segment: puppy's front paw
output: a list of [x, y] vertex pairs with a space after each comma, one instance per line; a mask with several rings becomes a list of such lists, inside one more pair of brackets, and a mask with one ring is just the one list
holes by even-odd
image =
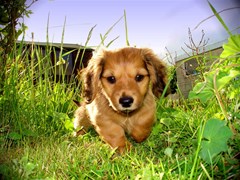
[[85, 127], [80, 127], [82, 128], [75, 129], [74, 133], [73, 131], [73, 136], [75, 137], [86, 134], [88, 132], [83, 128]]
[[129, 152], [131, 149], [132, 148], [132, 144], [128, 141], [126, 141], [126, 145], [124, 146], [120, 146], [117, 148], [117, 152], [120, 154], [124, 154], [125, 152]]

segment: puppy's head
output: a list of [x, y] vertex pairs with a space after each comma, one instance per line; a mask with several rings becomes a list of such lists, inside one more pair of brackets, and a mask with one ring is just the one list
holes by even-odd
[[166, 72], [166, 68], [162, 61], [156, 57], [150, 49], [144, 49], [127, 47], [115, 51], [111, 51], [103, 50], [96, 56], [91, 59], [87, 67], [83, 71], [84, 91], [84, 95], [87, 103], [91, 103], [99, 93], [103, 94], [108, 100], [111, 107], [116, 111], [125, 113], [134, 111], [141, 107], [143, 103], [147, 93], [151, 92], [157, 97], [161, 96], [166, 84], [167, 80]]

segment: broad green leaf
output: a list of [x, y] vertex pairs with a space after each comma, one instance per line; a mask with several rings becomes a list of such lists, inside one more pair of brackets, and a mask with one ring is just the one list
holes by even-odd
[[168, 157], [172, 157], [173, 149], [169, 147], [167, 147], [164, 152], [164, 154], [168, 156]]
[[31, 137], [37, 136], [37, 133], [34, 132], [30, 130], [26, 129], [25, 129], [22, 134], [25, 136], [29, 136], [27, 137], [33, 136]]
[[226, 150], [228, 149], [227, 142], [232, 135], [232, 133], [230, 129], [225, 125], [225, 121], [223, 121], [216, 119], [211, 119], [209, 120], [208, 120], [205, 126], [203, 134], [203, 139], [201, 145], [200, 157], [208, 163], [211, 163], [213, 157], [214, 157], [221, 152], [228, 151]]
[[12, 133], [9, 133], [8, 137], [13, 140], [18, 140], [22, 138], [22, 135], [18, 133], [14, 132], [10, 132]]
[[[223, 45], [223, 49], [224, 49], [221, 55], [220, 54], [220, 58], [227, 58], [232, 56], [239, 55], [240, 51], [240, 34], [236, 34], [238, 35], [233, 35], [228, 38], [228, 43]], [[236, 58], [239, 59], [239, 58], [240, 57]]]
[[160, 119], [160, 123], [161, 123], [167, 126], [168, 128], [170, 126], [173, 120], [172, 119], [168, 117], [165, 117]]
[[210, 73], [206, 73], [204, 77], [205, 79], [205, 81], [196, 84], [192, 91], [190, 91], [189, 95], [189, 99], [201, 99], [199, 100], [203, 103], [206, 103], [209, 99], [213, 98], [214, 94], [213, 88], [214, 90], [213, 83], [213, 79], [214, 73], [212, 72], [208, 72]]
[[203, 87], [205, 86], [205, 83], [203, 82], [196, 84], [192, 91], [190, 91], [189, 95], [189, 99], [201, 99], [199, 100], [203, 103], [207, 103], [206, 102], [213, 97], [213, 92], [212, 88], [207, 87]]
[[29, 162], [25, 165], [24, 166], [24, 170], [26, 174], [25, 176], [28, 176], [34, 172], [33, 170], [35, 169], [36, 165], [30, 162]]
[[69, 119], [67, 119], [64, 124], [66, 129], [72, 131], [73, 131], [74, 127], [73, 126], [73, 122]]
[[[196, 84], [192, 91], [190, 91], [189, 95], [189, 99], [201, 99], [199, 100], [203, 103], [205, 103], [209, 100], [214, 97], [215, 93], [214, 90], [214, 86], [213, 81], [215, 73], [216, 72], [212, 71], [205, 74], [204, 79], [205, 77], [205, 81]], [[229, 82], [240, 74], [240, 71], [239, 71], [232, 69], [220, 69], [220, 70], [216, 78], [216, 80], [217, 90], [219, 91], [225, 87]]]
[[240, 72], [236, 70], [232, 69], [227, 73], [223, 73], [225, 74], [220, 78], [219, 79], [220, 74], [218, 77], [217, 80], [216, 84], [217, 82], [217, 89], [220, 90], [224, 87], [234, 78], [240, 74]]

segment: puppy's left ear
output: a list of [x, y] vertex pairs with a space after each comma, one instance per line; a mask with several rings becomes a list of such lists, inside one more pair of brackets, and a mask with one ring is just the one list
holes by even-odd
[[[165, 63], [155, 55], [151, 49], [144, 48], [143, 50], [142, 48], [142, 55], [143, 53], [145, 63], [147, 68], [150, 75], [150, 79], [152, 83], [152, 91], [154, 95], [158, 98], [161, 97], [168, 80], [167, 77], [167, 69]], [[168, 89], [165, 94], [165, 97], [168, 93]]]
[[85, 99], [85, 103], [89, 104], [95, 99], [96, 95], [100, 90], [101, 88], [100, 77], [102, 72], [104, 61], [103, 57], [104, 51], [100, 51], [100, 52], [90, 59], [88, 64], [87, 67], [82, 70], [82, 74], [81, 77], [83, 81], [83, 96]]

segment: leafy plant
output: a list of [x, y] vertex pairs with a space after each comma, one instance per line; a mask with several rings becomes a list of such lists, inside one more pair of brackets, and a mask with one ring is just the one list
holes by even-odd
[[189, 94], [189, 98], [192, 99], [200, 99], [202, 103], [205, 103], [211, 99], [215, 96], [224, 115], [227, 121], [228, 117], [226, 109], [222, 100], [220, 92], [227, 89], [227, 84], [228, 86], [231, 81], [235, 81], [234, 85], [235, 83], [240, 84], [239, 80], [240, 70], [239, 56], [240, 48], [240, 35], [232, 35], [231, 33], [224, 22], [220, 16], [216, 11], [212, 5], [208, 2], [211, 8], [215, 15], [227, 31], [228, 32], [230, 36], [227, 44], [223, 45], [223, 49], [224, 49], [220, 56], [221, 59], [220, 59], [219, 63], [214, 63], [212, 69], [204, 74], [204, 82], [200, 82], [196, 84], [192, 91]]
[[20, 166], [20, 169], [17, 171], [19, 172], [21, 177], [25, 178], [29, 178], [29, 176], [33, 173], [35, 168], [36, 168], [37, 164], [35, 164], [31, 162], [29, 162], [29, 158], [26, 156], [24, 156], [24, 158], [23, 156], [19, 162], [15, 159], [14, 161], [16, 168]]
[[206, 103], [210, 100], [215, 96], [217, 96], [216, 93], [220, 91], [227, 86], [230, 82], [232, 80], [240, 74], [240, 71], [230, 68], [220, 68], [222, 69], [217, 69], [217, 70], [205, 73], [204, 79], [206, 80], [204, 82], [200, 82], [195, 85], [193, 89], [189, 94], [189, 98], [192, 99], [200, 99], [202, 103]]
[[228, 43], [227, 43], [223, 45], [223, 49], [224, 49], [220, 56], [221, 59], [229, 59], [231, 60], [226, 62], [233, 63], [239, 63], [240, 55], [240, 34], [235, 34], [237, 35], [233, 35], [228, 38]]
[[202, 137], [201, 147], [200, 156], [201, 158], [210, 164], [212, 161], [213, 157], [214, 157], [221, 152], [226, 152], [228, 149], [227, 142], [232, 135], [233, 135], [230, 129], [226, 126], [226, 122], [218, 119], [209, 119], [206, 123], [204, 129]]
[[[209, 71], [203, 74], [204, 80], [205, 81], [197, 83], [193, 89], [189, 94], [189, 100], [199, 99], [205, 108], [215, 107], [213, 112], [218, 111], [215, 104], [216, 100], [220, 108], [224, 117], [225, 121], [220, 120], [215, 118], [211, 118], [207, 120], [203, 120], [204, 124], [204, 129], [199, 128], [198, 144], [196, 152], [193, 166], [197, 166], [199, 156], [205, 161], [212, 166], [214, 166], [214, 159], [218, 154], [222, 152], [226, 152], [229, 148], [227, 143], [230, 137], [236, 133], [236, 130], [231, 121], [237, 119], [239, 114], [235, 108], [239, 102], [239, 90], [240, 80], [239, 82], [240, 70], [239, 56], [240, 48], [240, 43], [239, 39], [240, 35], [232, 35], [228, 28], [220, 16], [211, 4], [208, 2], [212, 10], [219, 21], [224, 27], [230, 36], [227, 44], [223, 45], [223, 51], [219, 58], [215, 61]], [[207, 176], [207, 177], [211, 178], [204, 165], [202, 163], [201, 166]], [[195, 170], [195, 168], [192, 168], [190, 177], [193, 178]], [[226, 126], [228, 124], [230, 128]], [[232, 117], [234, 113], [234, 117]], [[213, 177], [213, 171], [212, 174]]]

